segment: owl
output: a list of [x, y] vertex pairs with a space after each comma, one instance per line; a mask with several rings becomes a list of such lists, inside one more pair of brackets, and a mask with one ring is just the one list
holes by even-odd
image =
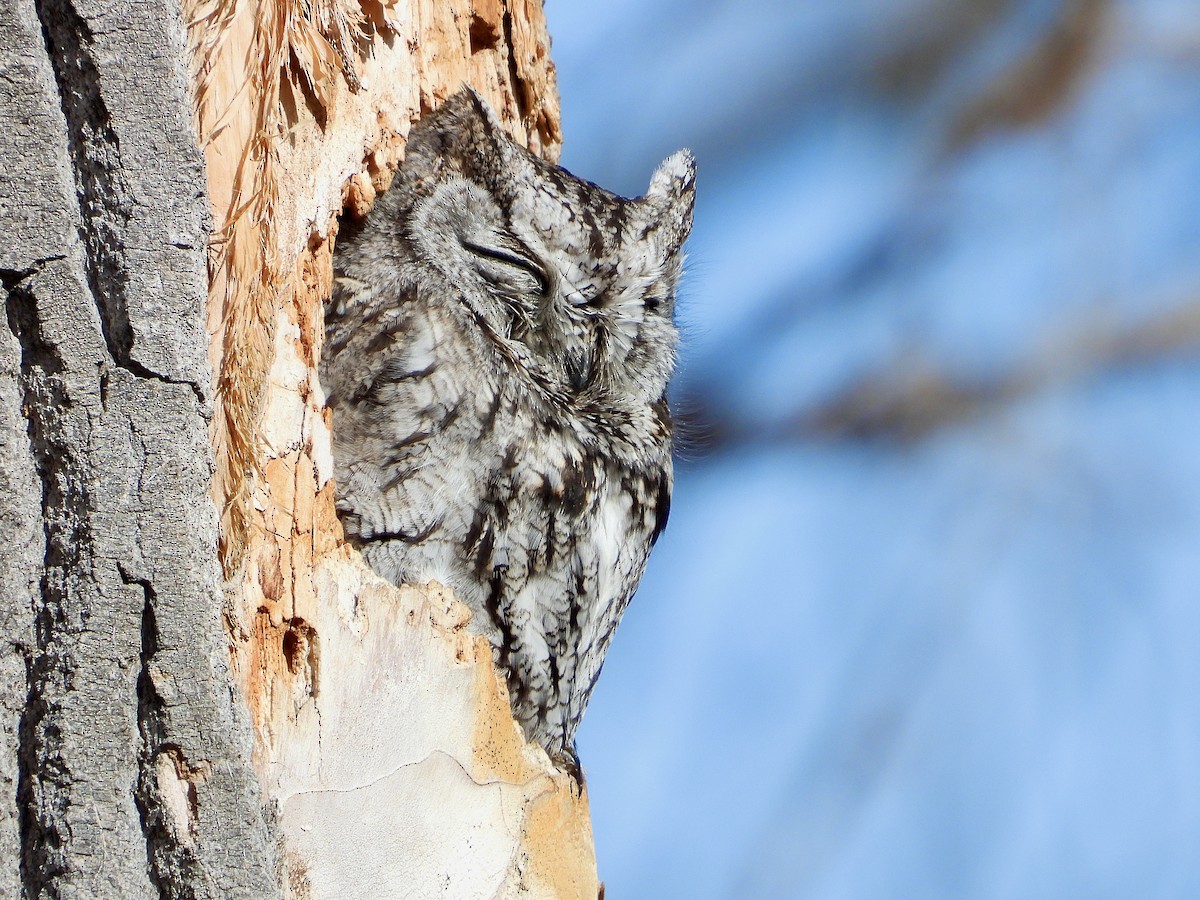
[[416, 124], [395, 181], [364, 220], [344, 222], [334, 257], [335, 285], [328, 309], [320, 375], [332, 413], [337, 505], [347, 538], [377, 573], [396, 584], [441, 581], [471, 608], [473, 627], [487, 637], [506, 676], [513, 712], [528, 738], [577, 771], [573, 740], [616, 628], [643, 573], [651, 548], [666, 525], [672, 490], [671, 422], [666, 396], [679, 338], [672, 313], [693, 212], [695, 164], [684, 150], [659, 165], [643, 198], [623, 199], [536, 157], [509, 139], [485, 102], [468, 88]]

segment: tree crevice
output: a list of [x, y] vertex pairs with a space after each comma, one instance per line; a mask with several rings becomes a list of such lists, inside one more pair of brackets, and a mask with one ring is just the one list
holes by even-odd
[[[153, 667], [160, 640], [156, 614], [157, 595], [150, 580], [132, 576], [119, 566], [124, 583], [139, 586], [143, 593], [143, 605], [140, 622], [141, 643], [136, 687], [139, 731], [141, 743], [138, 754], [138, 775], [134, 796], [147, 854], [147, 869], [150, 880], [164, 900], [188, 900], [198, 896], [193, 886], [200, 883], [200, 866], [194, 850], [179, 839], [178, 826], [173, 827], [158, 775], [159, 758], [165, 753], [177, 769], [182, 752], [177, 745], [167, 743], [168, 715], [165, 703], [154, 682]], [[197, 816], [195, 788], [189, 785], [189, 820]]]
[[61, 377], [65, 362], [46, 338], [37, 311], [37, 299], [23, 279], [5, 278], [7, 322], [20, 347], [20, 377], [28, 438], [41, 488], [41, 519], [44, 537], [41, 579], [33, 610], [35, 646], [24, 648], [27, 696], [18, 727], [18, 775], [17, 798], [22, 846], [20, 874], [26, 896], [57, 897], [56, 879], [67, 871], [65, 846], [69, 837], [68, 812], [71, 805], [72, 776], [64, 754], [60, 698], [73, 687], [70, 616], [73, 582], [90, 563], [82, 558], [90, 543], [86, 522], [87, 492], [61, 412], [70, 405]]
[[103, 339], [113, 363], [137, 377], [173, 384], [188, 384], [203, 407], [204, 391], [194, 381], [175, 379], [156, 371], [134, 356], [134, 334], [128, 303], [125, 235], [135, 206], [124, 176], [119, 141], [101, 90], [100, 73], [90, 51], [93, 39], [90, 27], [69, 0], [34, 0], [47, 52], [54, 73], [67, 133], [67, 148], [75, 182], [79, 212], [78, 229], [85, 251], [84, 267], [90, 294], [98, 312]]

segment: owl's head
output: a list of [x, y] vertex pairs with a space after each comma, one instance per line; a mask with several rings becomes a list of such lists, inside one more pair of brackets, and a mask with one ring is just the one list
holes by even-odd
[[413, 129], [398, 179], [376, 210], [404, 229], [419, 257], [460, 287], [463, 300], [490, 330], [522, 351], [522, 360], [541, 371], [537, 376], [562, 395], [607, 402], [619, 397], [646, 404], [661, 399], [673, 367], [678, 334], [673, 319], [675, 297], [693, 214], [695, 163], [688, 151], [676, 152], [657, 168], [643, 197], [621, 198], [533, 155], [507, 137], [486, 103], [470, 89], [458, 93]]

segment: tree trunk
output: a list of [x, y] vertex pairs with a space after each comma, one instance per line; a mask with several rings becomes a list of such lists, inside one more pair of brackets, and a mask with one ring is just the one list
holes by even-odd
[[361, 213], [386, 184], [412, 120], [468, 81], [488, 97], [518, 138], [550, 157], [558, 150], [557, 98], [540, 0], [202, 0], [101, 3], [94, 0], [0, 0], [0, 135], [7, 164], [0, 172], [0, 266], [9, 328], [0, 330], [0, 615], [7, 640], [0, 649], [0, 896], [68, 897], [512, 897], [595, 897], [597, 885], [586, 796], [520, 736], [486, 642], [466, 631], [467, 610], [437, 586], [397, 589], [376, 578], [343, 543], [333, 507], [329, 423], [316, 377], [337, 215], [345, 203]]

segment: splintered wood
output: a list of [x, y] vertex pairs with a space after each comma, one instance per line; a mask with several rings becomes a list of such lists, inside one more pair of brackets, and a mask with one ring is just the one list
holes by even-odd
[[338, 212], [364, 213], [391, 179], [411, 123], [466, 83], [483, 93], [518, 140], [553, 161], [561, 141], [554, 70], [540, 0], [184, 0], [191, 54], [196, 128], [205, 156], [213, 217], [209, 303], [210, 357], [216, 382], [214, 498], [221, 512], [221, 557], [229, 587], [226, 617], [233, 671], [255, 729], [255, 766], [282, 833], [283, 890], [293, 897], [387, 896], [402, 883], [407, 895], [595, 897], [598, 887], [586, 796], [522, 738], [485, 641], [464, 630], [469, 613], [438, 587], [398, 590], [375, 577], [343, 543], [334, 508], [329, 420], [316, 374]]

